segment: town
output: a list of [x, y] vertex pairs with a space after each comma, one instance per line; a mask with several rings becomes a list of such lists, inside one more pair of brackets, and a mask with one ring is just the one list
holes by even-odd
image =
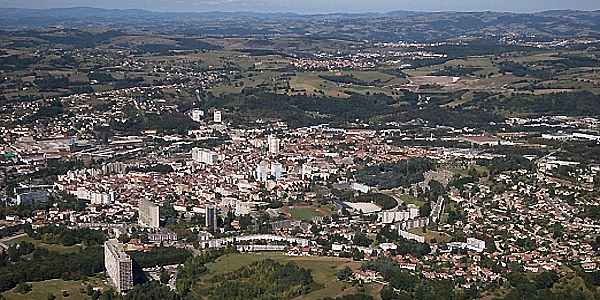
[[[158, 46], [144, 53], [121, 49], [121, 45], [150, 38], [144, 34], [114, 35], [118, 39], [87, 48], [22, 47], [11, 41], [1, 55], [0, 135], [2, 267], [30, 268], [45, 259], [65, 259], [71, 252], [74, 262], [55, 275], [26, 275], [9, 280], [9, 273], [0, 272], [0, 292], [27, 294], [38, 281], [81, 282], [81, 294], [97, 299], [140, 292], [140, 281], [185, 299], [220, 291], [213, 284], [239, 268], [279, 268], [291, 261], [298, 274], [311, 269], [294, 297], [305, 295], [335, 296], [341, 293], [367, 293], [376, 299], [430, 299], [418, 293], [430, 293], [465, 299], [502, 299], [523, 292], [520, 280], [564, 290], [590, 300], [600, 296], [600, 188], [599, 54], [594, 38], [571, 43], [524, 43], [506, 35], [496, 48], [453, 41], [430, 43], [361, 43], [338, 52], [333, 50], [339, 41], [333, 39], [330, 51], [282, 53], [233, 50], [242, 40], [230, 39], [224, 49], [166, 50]], [[78, 266], [86, 255], [94, 266]], [[586, 48], [574, 50], [559, 47], [585, 44]], [[48, 65], [61, 64], [60, 71], [47, 71]], [[591, 65], [579, 66], [579, 57]], [[59, 34], [52, 29], [39, 35]], [[63, 296], [73, 293], [65, 288]]]

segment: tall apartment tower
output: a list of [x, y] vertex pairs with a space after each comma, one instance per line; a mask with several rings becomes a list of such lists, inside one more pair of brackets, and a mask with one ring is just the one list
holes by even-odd
[[141, 199], [139, 202], [139, 206], [138, 213], [139, 214], [138, 219], [139, 224], [145, 227], [155, 228], [159, 228], [159, 206], [145, 199]]
[[273, 154], [277, 154], [279, 150], [279, 139], [274, 135], [269, 135], [268, 138], [268, 149], [269, 153]]
[[207, 149], [199, 148], [193, 148], [191, 154], [192, 152], [192, 159], [199, 162], [212, 165], [212, 164], [216, 164], [218, 161], [218, 153]]
[[191, 111], [191, 116], [192, 120], [196, 122], [200, 122], [201, 121], [203, 116], [204, 116], [204, 111], [203, 111], [199, 109], [195, 109]]
[[222, 121], [222, 116], [221, 111], [217, 110], [215, 110], [213, 115], [213, 119], [215, 123], [221, 123]]
[[266, 161], [261, 161], [257, 167], [256, 172], [256, 180], [262, 182], [264, 182], [268, 180], [269, 172], [269, 167]]
[[121, 245], [117, 239], [110, 239], [104, 243], [105, 263], [107, 274], [119, 292], [123, 292], [133, 288], [133, 276], [132, 261], [129, 255], [125, 253]]
[[275, 180], [277, 180], [281, 179], [283, 171], [283, 167], [281, 163], [277, 162], [273, 162], [275, 163], [271, 163], [271, 170], [270, 168], [272, 178]]
[[206, 205], [206, 209], [205, 222], [207, 227], [209, 227], [216, 228], [217, 224], [217, 209], [215, 205], [209, 204], [210, 205]]

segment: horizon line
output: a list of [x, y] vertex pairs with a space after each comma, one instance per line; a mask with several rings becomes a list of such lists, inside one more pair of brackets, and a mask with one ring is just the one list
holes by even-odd
[[358, 15], [363, 14], [387, 14], [396, 12], [419, 13], [431, 14], [436, 13], [487, 13], [485, 12], [498, 13], [527, 14], [535, 14], [539, 13], [568, 11], [573, 12], [600, 12], [600, 9], [592, 10], [570, 9], [556, 9], [526, 12], [505, 11], [497, 10], [475, 10], [455, 11], [451, 10], [435, 11], [413, 10], [403, 10], [377, 11], [355, 12], [332, 12], [310, 13], [305, 13], [290, 11], [275, 11], [267, 12], [247, 10], [217, 10], [195, 11], [165, 11], [144, 9], [132, 8], [107, 8], [88, 6], [53, 7], [45, 8], [6, 7], [0, 6], [3, 9], [27, 10], [38, 11], [60, 10], [77, 9], [94, 9], [110, 11], [141, 11], [155, 13], [196, 13], [200, 14], [205, 13], [252, 13], [269, 15], [270, 14], [294, 14], [300, 16], [346, 14], [354, 14]]

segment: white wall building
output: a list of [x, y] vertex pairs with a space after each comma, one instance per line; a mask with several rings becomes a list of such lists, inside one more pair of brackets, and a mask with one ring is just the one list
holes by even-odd
[[123, 292], [133, 288], [133, 276], [132, 261], [129, 255], [125, 253], [121, 244], [116, 239], [112, 239], [105, 242], [104, 246], [105, 260], [105, 266], [108, 276], [119, 292]]
[[210, 165], [215, 164], [218, 162], [218, 153], [211, 151], [207, 149], [199, 148], [193, 148], [191, 152], [192, 154], [192, 159], [198, 162], [208, 164]]
[[279, 143], [279, 139], [274, 135], [269, 135], [268, 138], [268, 149], [269, 153], [273, 154], [277, 154], [279, 151], [279, 147], [280, 147]]
[[268, 165], [266, 161], [262, 161], [257, 167], [256, 172], [256, 180], [262, 182], [264, 182], [268, 180], [269, 173], [269, 169]]
[[221, 111], [217, 110], [215, 110], [213, 114], [213, 119], [215, 123], [221, 123], [222, 121], [222, 116]]
[[191, 111], [191, 116], [192, 120], [196, 122], [200, 122], [201, 121], [203, 116], [204, 116], [204, 111], [203, 111], [199, 109], [195, 109]]
[[139, 213], [138, 220], [139, 224], [146, 227], [155, 228], [159, 228], [159, 206], [145, 199], [141, 199], [139, 202], [139, 206], [138, 213]]
[[281, 163], [275, 162], [273, 163], [271, 163], [271, 167], [270, 172], [271, 170], [271, 175], [274, 180], [278, 180], [282, 178], [283, 171], [283, 167]]

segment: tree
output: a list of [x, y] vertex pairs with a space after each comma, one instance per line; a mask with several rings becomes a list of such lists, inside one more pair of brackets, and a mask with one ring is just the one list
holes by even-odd
[[383, 300], [390, 300], [397, 299], [398, 294], [391, 289], [387, 288], [385, 288], [380, 291], [380, 295], [382, 299]]
[[367, 237], [366, 236], [365, 234], [361, 232], [357, 232], [354, 236], [353, 240], [353, 244], [360, 246], [366, 247], [370, 245], [373, 241]]
[[32, 285], [25, 282], [19, 282], [16, 287], [16, 291], [22, 294], [25, 294], [31, 291], [32, 289]]
[[347, 265], [344, 269], [340, 270], [337, 274], [338, 280], [346, 280], [351, 276], [353, 272], [351, 268], [348, 266]]
[[94, 289], [93, 288], [89, 283], [86, 287], [86, 293], [89, 297], [90, 296], [94, 293]]
[[164, 270], [160, 272], [160, 282], [164, 284], [166, 284], [168, 283], [170, 278], [170, 274]]

